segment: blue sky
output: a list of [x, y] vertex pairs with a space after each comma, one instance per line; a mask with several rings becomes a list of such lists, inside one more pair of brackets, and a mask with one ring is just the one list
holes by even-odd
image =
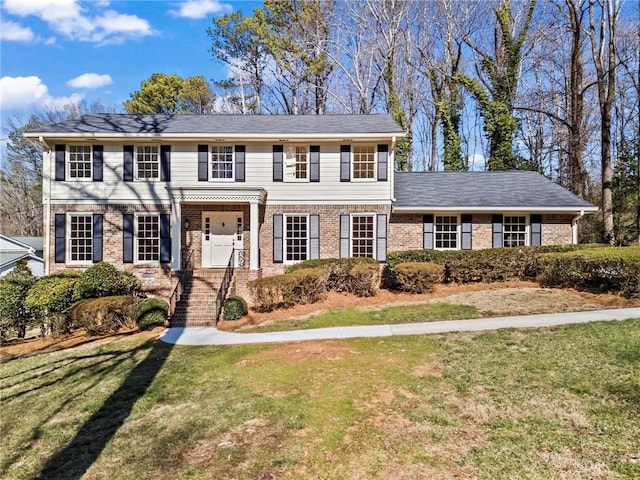
[[58, 108], [68, 102], [83, 99], [90, 103], [98, 101], [107, 107], [121, 107], [131, 92], [139, 89], [141, 82], [155, 72], [184, 76], [203, 75], [207, 80], [224, 78], [226, 69], [207, 52], [211, 42], [205, 31], [216, 17], [240, 8], [246, 15], [262, 3], [253, 1], [193, 0], [176, 1], [160, 0], [88, 0], [0, 0], [0, 56], [0, 109], [3, 121], [9, 117], [25, 118], [31, 113], [43, 107]]

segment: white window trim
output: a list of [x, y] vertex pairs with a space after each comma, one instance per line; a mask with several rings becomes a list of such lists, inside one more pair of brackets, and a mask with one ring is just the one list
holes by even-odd
[[[454, 214], [434, 214], [433, 221], [433, 249], [440, 251], [450, 251], [461, 250], [461, 239], [462, 241], [461, 232], [461, 218], [460, 214]], [[443, 217], [456, 217], [456, 248], [438, 248], [436, 239], [437, 229], [437, 222], [436, 220], [438, 216]]]
[[[235, 182], [236, 164], [236, 150], [234, 145], [220, 143], [208, 144], [208, 170], [209, 182]], [[213, 155], [212, 148], [214, 147], [231, 147], [232, 162], [232, 173], [231, 178], [214, 178], [212, 169], [213, 165]]]
[[[284, 146], [283, 159], [283, 181], [287, 183], [310, 183], [310, 146], [302, 144], [294, 144]], [[306, 150], [306, 178], [296, 178], [295, 174], [297, 162], [297, 155], [295, 151], [299, 147], [304, 147]], [[293, 164], [288, 164], [287, 148], [293, 148], [294, 150]], [[289, 176], [287, 172], [288, 167], [292, 169], [293, 175]]]
[[[310, 214], [304, 213], [287, 213], [283, 215], [283, 219], [282, 223], [283, 227], [283, 240], [282, 242], [283, 246], [283, 250], [282, 254], [283, 264], [287, 265], [296, 264], [304, 261], [309, 260], [310, 254]], [[307, 236], [306, 240], [307, 246], [307, 260], [287, 260], [287, 217], [305, 217], [307, 226]]]
[[[352, 144], [351, 149], [350, 172], [351, 175], [350, 180], [352, 182], [373, 182], [377, 181], [378, 154], [377, 145], [368, 143], [361, 144]], [[355, 178], [355, 147], [373, 147], [373, 176], [370, 178]]]
[[[134, 181], [141, 182], [159, 182], [161, 177], [162, 162], [161, 157], [161, 149], [159, 144], [152, 144], [145, 143], [134, 145], [133, 157], [134, 165]], [[155, 178], [140, 178], [138, 174], [138, 147], [154, 147], [158, 150], [157, 154], [158, 162], [158, 176]]]
[[525, 242], [524, 246], [530, 246], [530, 215], [525, 213], [510, 213], [508, 215], [503, 213], [502, 230], [502, 248], [519, 248], [517, 247], [507, 247], [504, 245], [505, 237], [505, 220], [504, 222], [505, 217], [525, 217]]
[[[69, 181], [85, 182], [89, 182], [93, 181], [93, 152], [94, 154], [93, 146], [89, 144], [80, 144], [74, 143], [66, 146], [65, 158], [66, 178]], [[89, 171], [89, 177], [84, 177], [80, 178], [71, 176], [71, 147], [80, 147], [89, 147], [90, 150], [89, 155], [89, 162], [90, 166]]]
[[92, 249], [92, 258], [93, 256], [93, 214], [89, 212], [67, 212], [66, 217], [66, 221], [65, 232], [66, 236], [65, 240], [66, 256], [66, 263], [70, 265], [89, 265], [93, 264], [93, 259], [85, 260], [72, 260], [71, 241], [72, 241], [71, 232], [71, 228], [72, 224], [71, 219], [72, 216], [81, 216], [90, 217]]
[[[134, 240], [133, 244], [134, 252], [134, 265], [160, 265], [161, 234], [161, 226], [160, 213], [145, 213], [141, 212], [134, 214]], [[139, 248], [138, 240], [139, 242], [138, 229], [138, 219], [141, 217], [156, 217], [158, 220], [158, 260], [139, 260]]]
[[[377, 213], [373, 212], [364, 212], [360, 213], [350, 213], [349, 250], [349, 258], [372, 258], [377, 260]], [[372, 237], [373, 244], [372, 257], [353, 257], [353, 243], [354, 239], [353, 230], [353, 217], [363, 217], [365, 216], [372, 217], [373, 219], [373, 239]]]

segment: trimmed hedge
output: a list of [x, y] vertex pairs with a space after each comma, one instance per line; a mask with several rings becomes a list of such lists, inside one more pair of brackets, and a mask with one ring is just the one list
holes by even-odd
[[442, 282], [444, 271], [444, 266], [431, 262], [406, 262], [395, 265], [395, 279], [397, 288], [403, 291], [414, 293], [424, 293], [433, 291], [436, 284]]
[[85, 270], [80, 278], [76, 283], [74, 289], [74, 299], [79, 300], [90, 298], [121, 295], [130, 295], [138, 293], [141, 287], [141, 283], [139, 279], [132, 274], [120, 271], [110, 264], [105, 262], [99, 262]]
[[248, 307], [246, 301], [242, 297], [238, 296], [229, 296], [225, 301], [223, 306], [224, 318], [226, 320], [237, 320], [247, 315], [248, 313]]
[[139, 297], [125, 295], [86, 299], [76, 303], [69, 309], [69, 313], [74, 325], [85, 330], [90, 335], [100, 335], [117, 333], [122, 328], [132, 329], [137, 327], [136, 321], [141, 300]]
[[26, 260], [23, 259], [18, 261], [14, 269], [5, 276], [0, 278], [0, 343], [13, 336], [20, 338], [25, 338], [27, 328], [32, 321], [32, 317], [29, 310], [25, 305], [25, 301], [28, 291], [32, 287], [36, 280], [28, 266]]
[[[325, 287], [327, 291], [346, 292], [353, 293], [359, 296], [358, 292], [362, 292], [362, 296], [374, 296], [380, 280], [380, 276], [379, 272], [380, 268], [379, 264], [374, 258], [361, 258], [337, 259], [334, 258], [310, 260], [289, 266], [285, 270], [285, 274], [289, 274], [302, 270], [312, 268], [322, 268], [325, 273]], [[368, 278], [376, 270], [378, 273], [376, 278]], [[360, 277], [362, 283], [353, 278], [353, 274]], [[368, 267], [360, 267], [354, 271], [355, 266], [366, 265]], [[369, 273], [363, 277], [365, 271]]]
[[348, 272], [344, 280], [344, 284], [347, 291], [361, 297], [370, 297], [375, 296], [380, 284], [380, 267], [378, 263], [364, 262], [358, 262]]
[[265, 312], [272, 311], [278, 308], [288, 308], [298, 304], [304, 304], [313, 303], [323, 298], [326, 292], [325, 287], [325, 271], [321, 268], [305, 268], [292, 273], [262, 278], [251, 281], [248, 285], [252, 292], [256, 309]]
[[71, 331], [72, 325], [66, 311], [74, 300], [74, 286], [82, 274], [75, 271], [60, 271], [48, 276], [42, 277], [31, 287], [25, 299], [25, 306], [31, 311], [40, 327], [43, 335], [52, 334], [65, 334]]
[[158, 298], [148, 298], [140, 303], [136, 317], [138, 327], [142, 330], [150, 330], [157, 326], [163, 326], [168, 317], [169, 305], [165, 300]]

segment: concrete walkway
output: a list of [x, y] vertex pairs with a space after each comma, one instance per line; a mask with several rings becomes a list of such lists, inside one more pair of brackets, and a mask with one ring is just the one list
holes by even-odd
[[160, 339], [167, 343], [183, 345], [229, 345], [317, 340], [368, 337], [384, 337], [396, 335], [417, 335], [449, 332], [495, 330], [505, 328], [524, 328], [543, 327], [600, 321], [622, 320], [630, 318], [640, 318], [640, 308], [626, 308], [579, 312], [489, 318], [389, 325], [339, 327], [263, 333], [232, 333], [220, 331], [212, 327], [169, 328], [161, 334]]

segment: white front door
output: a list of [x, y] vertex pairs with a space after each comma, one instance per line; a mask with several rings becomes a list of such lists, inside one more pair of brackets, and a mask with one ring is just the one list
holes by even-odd
[[238, 212], [203, 212], [202, 225], [202, 267], [207, 268], [225, 268], [229, 261], [231, 255], [235, 246], [242, 249], [242, 213]]

